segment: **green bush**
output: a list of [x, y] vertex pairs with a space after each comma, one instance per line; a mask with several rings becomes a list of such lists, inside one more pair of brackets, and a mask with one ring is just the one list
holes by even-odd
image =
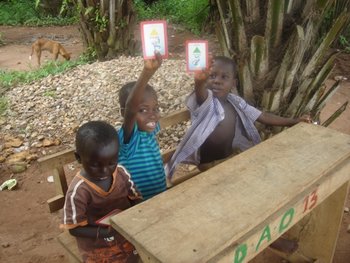
[[160, 0], [149, 6], [145, 4], [142, 0], [135, 0], [134, 2], [136, 10], [139, 20], [164, 19], [170, 22], [183, 25], [188, 29], [195, 33], [200, 33], [203, 26], [207, 19], [209, 10], [208, 0], [179, 0], [175, 1], [171, 0]]
[[66, 25], [76, 23], [77, 19], [75, 16], [68, 16], [64, 17], [62, 16], [54, 17], [41, 14], [35, 7], [35, 0], [12, 0], [10, 1], [0, 1], [0, 25], [20, 25], [35, 26], [62, 25]]
[[[326, 12], [321, 25], [319, 34], [321, 40], [323, 37], [329, 30], [333, 25], [337, 17], [342, 13], [350, 9], [350, 1], [348, 0], [335, 0]], [[338, 38], [332, 45], [332, 47], [342, 49], [346, 52], [350, 52], [350, 45], [349, 41], [350, 35], [350, 25], [348, 22], [348, 24], [343, 30]]]

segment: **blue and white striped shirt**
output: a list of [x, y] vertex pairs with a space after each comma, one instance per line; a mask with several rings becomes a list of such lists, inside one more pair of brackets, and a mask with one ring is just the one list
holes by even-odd
[[130, 140], [126, 145], [124, 142], [124, 131], [121, 127], [118, 132], [120, 141], [119, 160], [119, 164], [123, 165], [130, 173], [133, 181], [145, 200], [150, 198], [166, 190], [166, 181], [162, 158], [156, 136], [160, 129], [159, 122], [153, 132], [147, 132], [138, 130], [137, 124], [135, 124]]

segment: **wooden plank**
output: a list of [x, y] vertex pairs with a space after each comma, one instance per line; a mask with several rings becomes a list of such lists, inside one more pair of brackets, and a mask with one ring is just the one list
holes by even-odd
[[[318, 200], [323, 200], [349, 179], [349, 173], [337, 173], [336, 184], [332, 184], [333, 172], [336, 167], [350, 161], [350, 136], [319, 126], [302, 123], [286, 130], [270, 139], [227, 161], [155, 197], [112, 218], [112, 225], [149, 258], [148, 262], [215, 262], [229, 259], [230, 262], [245, 262], [274, 240], [291, 226], [291, 212], [303, 211], [303, 200], [307, 197], [312, 199], [314, 190], [319, 188]], [[309, 203], [306, 214], [313, 209]], [[244, 255], [244, 243], [247, 249]], [[323, 187], [317, 188], [323, 182]], [[300, 220], [295, 214], [295, 220]], [[324, 181], [329, 177], [329, 181]]]
[[63, 208], [64, 206], [65, 199], [65, 195], [59, 194], [47, 200], [47, 205], [48, 203], [50, 213], [56, 212], [57, 211]]
[[61, 209], [64, 205], [65, 197], [68, 187], [67, 181], [63, 167], [62, 166], [60, 170], [56, 168], [52, 171], [57, 195], [55, 197], [51, 198], [47, 201], [49, 208], [50, 213], [52, 213]]
[[[299, 227], [299, 232], [294, 232], [294, 235], [287, 234], [293, 240], [299, 240], [299, 247], [298, 251], [290, 256], [284, 256], [290, 262], [312, 262], [315, 258], [319, 259], [327, 257], [332, 257], [336, 243], [337, 235], [342, 214], [342, 208], [340, 211], [338, 206], [332, 206], [326, 205], [335, 201], [329, 201], [334, 194], [338, 197], [337, 201], [339, 201], [339, 197], [336, 193], [340, 191], [343, 198], [340, 202], [343, 206], [345, 201], [345, 196], [343, 191], [344, 179], [350, 180], [348, 172], [350, 169], [350, 157], [339, 165], [340, 169], [337, 168], [327, 174], [320, 180], [311, 186], [305, 191], [292, 200], [284, 207], [261, 223], [252, 230], [235, 241], [236, 246], [232, 249], [230, 247], [219, 254], [210, 261], [215, 262], [225, 262], [232, 261], [235, 263], [247, 262], [259, 253], [280, 236], [305, 217], [310, 213], [321, 210], [325, 214], [329, 214], [328, 218], [336, 221], [330, 223], [326, 217], [313, 216], [313, 222], [306, 218], [306, 223], [301, 223], [302, 231]], [[327, 241], [321, 242], [319, 237], [327, 232]], [[307, 233], [311, 235], [307, 238], [303, 237]], [[320, 262], [332, 262], [323, 260]], [[309, 248], [313, 248], [313, 250], [308, 251]], [[336, 214], [331, 212], [339, 212]], [[313, 231], [309, 232], [310, 228]], [[320, 234], [315, 235], [315, 232]]]
[[[285, 258], [290, 262], [301, 262], [298, 258], [306, 258], [310, 261], [317, 258], [319, 263], [325, 263], [332, 262], [336, 246], [346, 200], [348, 193], [349, 183], [347, 182], [339, 188], [317, 207], [307, 216], [292, 228], [288, 233], [288, 237], [299, 241], [299, 250], [294, 254]], [[349, 173], [350, 170], [348, 166], [347, 168], [343, 168], [338, 172]]]
[[75, 237], [74, 237], [67, 231], [62, 232], [57, 238], [59, 242], [66, 250], [69, 253], [70, 257], [70, 262], [75, 263], [79, 262], [83, 262], [81, 255], [79, 251]]
[[188, 121], [190, 118], [190, 113], [187, 109], [184, 109], [177, 111], [170, 114], [161, 118], [159, 121], [160, 125], [162, 129], [172, 125], [177, 124], [183, 121]]
[[38, 163], [40, 164], [40, 168], [43, 174], [44, 173], [48, 172], [55, 168], [63, 170], [63, 166], [74, 161], [75, 161], [74, 150], [75, 149], [66, 149], [68, 150], [61, 151], [57, 153], [49, 155], [43, 157], [38, 159]]
[[162, 154], [163, 163], [165, 163], [169, 162], [176, 149], [177, 148], [173, 148], [168, 150], [167, 150], [164, 152]]

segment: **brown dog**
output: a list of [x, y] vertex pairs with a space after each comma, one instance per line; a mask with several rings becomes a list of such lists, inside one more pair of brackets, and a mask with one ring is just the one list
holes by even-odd
[[39, 67], [41, 65], [40, 61], [41, 57], [41, 52], [44, 50], [48, 51], [53, 54], [53, 60], [57, 60], [59, 54], [67, 60], [70, 60], [70, 57], [71, 53], [68, 53], [61, 44], [55, 41], [43, 38], [38, 38], [32, 45], [32, 51], [30, 56], [29, 59], [31, 59], [34, 52], [35, 51], [37, 58], [38, 63]]

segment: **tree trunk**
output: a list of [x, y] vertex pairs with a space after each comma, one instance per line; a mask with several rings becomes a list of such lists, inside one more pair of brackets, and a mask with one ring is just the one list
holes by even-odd
[[[216, 0], [211, 2], [215, 18], [219, 17], [219, 21], [216, 21], [216, 31], [224, 54], [234, 58], [238, 65], [238, 73], [240, 84], [239, 92], [245, 99], [264, 111], [270, 111], [284, 116], [296, 117], [306, 113], [311, 113], [313, 118], [318, 118], [319, 114], [326, 102], [339, 87], [339, 83], [331, 88], [331, 92], [326, 92], [324, 83], [334, 66], [335, 55], [329, 54], [329, 47], [333, 41], [337, 39], [341, 31], [348, 23], [350, 15], [349, 11], [346, 7], [350, 7], [350, 0], [311, 0], [307, 1], [293, 0], [286, 1], [274, 0], [259, 1], [255, 0]], [[328, 11], [336, 9], [340, 11], [339, 6], [343, 7], [325, 33], [321, 39], [319, 33], [322, 22]], [[332, 120], [328, 120], [323, 124], [327, 125], [346, 108], [346, 104], [340, 107]]]
[[74, 0], [74, 5], [78, 8], [80, 20], [79, 22], [85, 46], [96, 54], [97, 58], [101, 61], [115, 57], [120, 54], [124, 54], [131, 55], [135, 53], [134, 29], [136, 22], [132, 2], [131, 0]]
[[50, 15], [55, 17], [55, 16], [59, 15], [59, 14], [63, 0], [41, 0], [38, 6], [40, 12], [41, 12], [46, 15]]

